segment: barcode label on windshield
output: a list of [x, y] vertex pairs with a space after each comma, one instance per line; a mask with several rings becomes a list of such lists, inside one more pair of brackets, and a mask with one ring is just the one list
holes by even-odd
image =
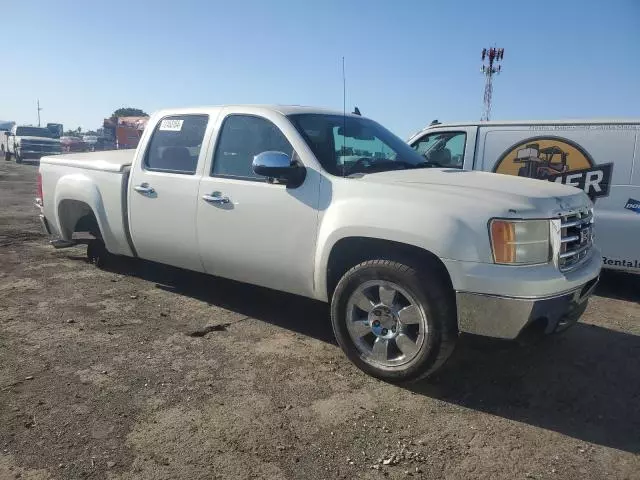
[[161, 122], [159, 129], [161, 131], [174, 131], [178, 132], [181, 131], [183, 123], [184, 120], [166, 119]]

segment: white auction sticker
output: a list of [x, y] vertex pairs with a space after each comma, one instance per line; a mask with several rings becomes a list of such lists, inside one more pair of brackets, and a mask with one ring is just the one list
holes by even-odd
[[164, 119], [161, 123], [159, 130], [162, 131], [181, 131], [184, 120], [168, 119]]

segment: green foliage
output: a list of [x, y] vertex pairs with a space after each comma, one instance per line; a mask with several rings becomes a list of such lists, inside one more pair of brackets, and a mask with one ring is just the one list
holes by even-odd
[[119, 117], [136, 116], [150, 116], [142, 110], [137, 108], [127, 107], [116, 109], [111, 116], [111, 118]]

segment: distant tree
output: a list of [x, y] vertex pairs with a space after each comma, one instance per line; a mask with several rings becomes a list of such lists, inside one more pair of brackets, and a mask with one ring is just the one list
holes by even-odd
[[111, 116], [111, 118], [123, 117], [132, 116], [150, 116], [142, 110], [137, 108], [127, 107], [116, 109]]
[[77, 127], [77, 133], [81, 133], [82, 132], [82, 128], [81, 127]]

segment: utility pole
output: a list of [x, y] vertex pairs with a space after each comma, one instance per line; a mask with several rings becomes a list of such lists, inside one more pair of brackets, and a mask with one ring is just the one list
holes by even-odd
[[43, 109], [40, 107], [39, 98], [37, 101], [38, 123], [38, 127], [39, 127], [41, 126], [40, 111]]
[[491, 115], [492, 97], [492, 93], [493, 89], [492, 82], [494, 74], [498, 74], [501, 73], [501, 65], [499, 65], [503, 58], [505, 49], [492, 47], [490, 48], [483, 48], [482, 53], [482, 58], [483, 64], [481, 70], [485, 77], [484, 102], [484, 107], [481, 121], [488, 121]]

